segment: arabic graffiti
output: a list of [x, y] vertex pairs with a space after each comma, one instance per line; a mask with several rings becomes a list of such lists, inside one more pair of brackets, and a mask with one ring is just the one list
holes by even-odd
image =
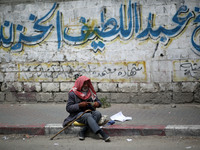
[[[6, 48], [10, 48], [11, 51], [17, 51], [21, 52], [23, 49], [23, 45], [36, 45], [40, 43], [45, 40], [54, 27], [53, 23], [49, 25], [45, 25], [42, 23], [49, 21], [52, 16], [56, 13], [55, 25], [57, 34], [58, 50], [63, 46], [63, 42], [73, 46], [82, 45], [90, 41], [90, 45], [92, 49], [95, 53], [98, 51], [102, 51], [106, 48], [106, 43], [112, 41], [118, 37], [122, 40], [128, 40], [133, 37], [137, 40], [146, 40], [150, 38], [165, 45], [169, 44], [171, 39], [177, 36], [182, 33], [192, 19], [194, 24], [197, 24], [191, 36], [191, 43], [193, 47], [193, 51], [198, 55], [200, 54], [200, 44], [197, 38], [199, 35], [200, 25], [198, 25], [200, 22], [200, 8], [196, 6], [192, 12], [186, 5], [182, 5], [177, 11], [171, 20], [177, 25], [170, 29], [162, 25], [157, 28], [153, 23], [155, 18], [155, 14], [149, 13], [148, 20], [146, 28], [142, 31], [141, 17], [141, 7], [138, 3], [133, 3], [129, 0], [127, 5], [121, 5], [119, 9], [119, 22], [114, 18], [109, 18], [109, 19], [105, 17], [106, 12], [104, 8], [100, 14], [100, 26], [93, 21], [89, 25], [89, 21], [84, 17], [80, 17], [79, 22], [82, 26], [80, 31], [80, 35], [76, 36], [70, 33], [71, 27], [66, 25], [62, 26], [63, 23], [62, 14], [63, 13], [56, 9], [59, 7], [56, 2], [47, 14], [42, 17], [38, 19], [35, 15], [31, 14], [29, 18], [30, 22], [34, 23], [33, 28], [35, 32], [30, 35], [26, 34], [24, 26], [19, 24], [14, 29], [14, 24], [8, 21], [5, 21], [0, 30], [0, 45]], [[7, 29], [10, 31], [5, 35], [5, 29]], [[16, 37], [18, 32], [19, 37]]]
[[178, 67], [174, 67], [177, 68], [179, 67], [179, 69], [175, 69], [174, 72], [174, 80], [177, 81], [200, 81], [200, 60], [189, 60], [187, 61], [182, 61], [180, 62], [176, 61], [175, 60], [174, 65]]
[[[198, 38], [196, 38], [198, 35], [199, 30], [200, 32], [200, 25], [196, 27], [193, 32], [191, 38], [191, 42], [193, 46], [195, 49], [196, 50], [199, 52], [200, 52], [200, 42], [199, 44], [199, 45], [198, 45], [196, 40], [194, 40]], [[200, 23], [200, 14], [194, 19], [196, 20], [192, 21], [197, 24]], [[196, 7], [195, 8], [195, 12], [196, 12], [200, 13], [200, 9], [200, 8]]]
[[125, 62], [109, 63], [111, 62], [103, 63], [80, 63], [76, 62], [58, 63], [30, 63], [18, 64], [18, 81], [70, 81], [74, 80], [76, 78], [81, 75], [85, 75], [89, 77], [94, 81], [99, 82], [99, 81], [104, 82], [108, 82], [113, 81], [111, 82], [128, 81], [146, 81], [147, 79], [146, 69], [146, 65], [144, 61], [140, 61], [136, 62]]
[[[46, 15], [39, 19], [34, 15], [32, 14], [30, 14], [29, 19], [31, 21], [34, 23], [33, 28], [35, 31], [36, 32], [35, 35], [28, 36], [24, 33], [25, 31], [25, 27], [22, 25], [18, 24], [16, 28], [16, 31], [14, 31], [13, 24], [8, 21], [6, 21], [5, 20], [4, 25], [5, 26], [1, 25], [0, 40], [0, 46], [2, 42], [2, 45], [5, 47], [11, 46], [11, 50], [14, 51], [22, 51], [23, 47], [24, 44], [29, 45], [35, 45], [43, 41], [53, 29], [53, 25], [51, 24], [47, 26], [42, 25], [42, 23], [46, 21], [52, 16], [56, 9], [58, 5], [58, 4], [55, 3], [51, 9]], [[6, 35], [4, 35], [5, 28], [10, 26], [9, 38], [5, 39]], [[15, 44], [13, 40], [15, 36], [16, 35], [12, 34], [16, 32], [19, 32], [19, 35], [17, 39], [18, 40]]]
[[189, 62], [190, 63], [184, 63], [180, 65], [181, 69], [184, 69], [184, 73], [186, 76], [190, 76], [196, 79], [197, 80], [199, 80], [200, 78], [200, 66], [196, 63], [193, 64]]

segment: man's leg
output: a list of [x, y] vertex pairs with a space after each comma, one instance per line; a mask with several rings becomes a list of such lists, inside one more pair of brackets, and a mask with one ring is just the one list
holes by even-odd
[[92, 116], [97, 123], [98, 123], [102, 116], [100, 112], [98, 111], [92, 111], [91, 114], [92, 112]]
[[82, 117], [77, 120], [77, 122], [83, 123], [89, 126], [91, 130], [95, 133], [98, 133], [96, 132], [100, 130], [99, 124], [98, 126], [97, 122], [100, 118], [101, 117], [98, 112], [94, 113], [93, 114], [91, 113], [85, 113]]
[[89, 126], [92, 131], [96, 134], [100, 134], [106, 142], [110, 140], [110, 137], [101, 129], [100, 128], [98, 124], [96, 123], [100, 120], [101, 116], [101, 113], [97, 111], [93, 111], [95, 112], [89, 113], [84, 114], [81, 118], [77, 120], [78, 122], [83, 123]]
[[85, 135], [88, 129], [88, 126], [85, 126], [80, 130], [79, 135], [79, 140], [84, 140], [85, 139]]

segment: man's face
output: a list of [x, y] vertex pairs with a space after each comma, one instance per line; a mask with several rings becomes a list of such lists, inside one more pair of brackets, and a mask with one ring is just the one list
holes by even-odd
[[82, 87], [82, 91], [87, 92], [89, 89], [88, 83], [86, 82], [85, 81]]

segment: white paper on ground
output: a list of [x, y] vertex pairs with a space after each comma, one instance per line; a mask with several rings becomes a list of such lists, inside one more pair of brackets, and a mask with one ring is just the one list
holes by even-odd
[[121, 111], [116, 114], [110, 117], [111, 120], [119, 121], [123, 122], [128, 120], [132, 120], [132, 117], [127, 117], [123, 115]]

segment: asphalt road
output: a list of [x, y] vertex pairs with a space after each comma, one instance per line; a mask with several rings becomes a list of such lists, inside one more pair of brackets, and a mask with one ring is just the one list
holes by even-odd
[[49, 140], [50, 136], [41, 136], [19, 135], [0, 135], [0, 149], [3, 150], [95, 150], [108, 150], [106, 149], [113, 150], [149, 150], [199, 150], [200, 148], [200, 137], [169, 137], [163, 136], [165, 137], [155, 136], [139, 136], [127, 137], [123, 136], [119, 137], [111, 137], [111, 142], [107, 143], [100, 139], [96, 139], [94, 138], [88, 137], [83, 141], [79, 141], [77, 137], [73, 136], [72, 137], [66, 136], [60, 136], [54, 140]]

